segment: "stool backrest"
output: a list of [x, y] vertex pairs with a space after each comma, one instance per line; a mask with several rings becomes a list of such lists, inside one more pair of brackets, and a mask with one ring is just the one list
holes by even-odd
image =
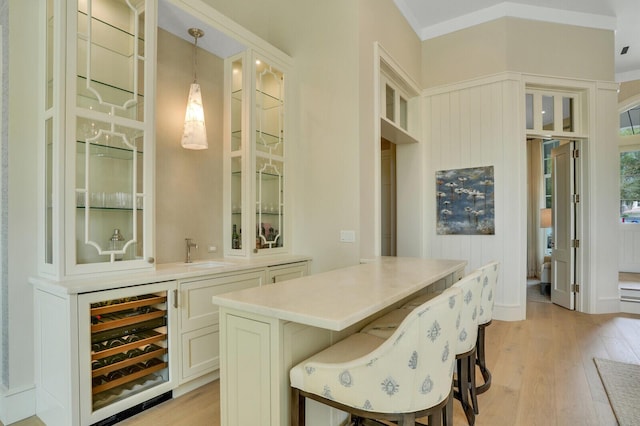
[[459, 288], [462, 292], [462, 302], [456, 350], [456, 354], [462, 354], [468, 352], [475, 346], [478, 332], [479, 314], [482, 296], [482, 275], [480, 271], [475, 271], [453, 284], [452, 288]]
[[482, 275], [481, 279], [482, 283], [482, 297], [479, 315], [479, 324], [482, 325], [491, 321], [493, 316], [494, 302], [495, 302], [494, 298], [499, 274], [499, 262], [494, 261], [485, 265], [478, 269]]
[[461, 290], [453, 287], [436, 297], [415, 308], [401, 323], [394, 333], [378, 347], [366, 355], [348, 362], [328, 364], [316, 362], [310, 362], [304, 367], [308, 375], [307, 380], [323, 380], [323, 383], [315, 383], [315, 387], [327, 390], [327, 397], [368, 411], [392, 413], [413, 412], [433, 407], [444, 400], [450, 392], [455, 362], [457, 327], [462, 301]]

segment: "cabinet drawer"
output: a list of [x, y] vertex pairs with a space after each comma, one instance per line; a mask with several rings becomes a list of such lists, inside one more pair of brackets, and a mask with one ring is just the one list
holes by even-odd
[[298, 263], [290, 264], [278, 266], [270, 267], [268, 269], [268, 275], [267, 282], [271, 284], [291, 279], [298, 278], [302, 277], [307, 275], [307, 262], [300, 262]]
[[218, 325], [215, 325], [190, 332], [182, 334], [182, 367], [181, 376], [183, 381], [191, 380], [196, 377], [213, 371], [219, 367], [219, 330]]
[[236, 275], [181, 282], [180, 287], [181, 296], [179, 301], [181, 314], [181, 332], [185, 332], [216, 324], [218, 323], [218, 306], [211, 304], [211, 297], [215, 295], [248, 288], [260, 286], [263, 282], [265, 273], [261, 270]]

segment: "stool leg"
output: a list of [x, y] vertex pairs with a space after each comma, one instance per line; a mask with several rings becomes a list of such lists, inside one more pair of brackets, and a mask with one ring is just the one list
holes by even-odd
[[470, 356], [463, 359], [458, 357], [457, 364], [458, 369], [456, 381], [457, 381], [458, 393], [459, 398], [467, 419], [469, 426], [473, 426], [475, 422], [475, 414], [473, 409], [469, 403], [469, 383], [468, 379], [469, 375]]
[[292, 388], [291, 403], [290, 413], [291, 419], [291, 426], [305, 426], [305, 411], [306, 405], [304, 396], [302, 396], [297, 388]]
[[448, 399], [447, 403], [443, 409], [443, 419], [442, 424], [446, 426], [453, 426], [453, 394], [451, 394]]
[[473, 354], [468, 358], [469, 364], [468, 368], [469, 370], [468, 382], [471, 400], [471, 404], [476, 415], [479, 414], [478, 404], [477, 399], [476, 385], [475, 374], [475, 364], [476, 354], [474, 349]]
[[479, 325], [478, 334], [476, 348], [477, 355], [476, 362], [484, 379], [484, 383], [480, 386], [476, 386], [476, 394], [480, 394], [486, 392], [489, 388], [491, 384], [491, 374], [489, 370], [486, 366], [485, 351], [485, 330], [488, 324]]

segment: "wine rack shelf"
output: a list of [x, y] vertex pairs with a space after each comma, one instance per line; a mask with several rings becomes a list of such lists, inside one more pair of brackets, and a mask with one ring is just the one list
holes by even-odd
[[149, 382], [162, 381], [162, 370], [168, 370], [168, 341], [166, 332], [167, 318], [167, 300], [166, 291], [159, 294], [147, 294], [103, 301], [90, 304], [91, 329], [91, 368], [92, 392], [95, 409], [103, 404], [105, 400], [124, 397], [143, 387]]

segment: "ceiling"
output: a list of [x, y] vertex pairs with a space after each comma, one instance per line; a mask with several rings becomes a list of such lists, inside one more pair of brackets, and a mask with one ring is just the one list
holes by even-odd
[[195, 39], [188, 32], [188, 28], [198, 28], [204, 31], [204, 35], [197, 42], [199, 47], [223, 59], [232, 56], [245, 50], [246, 46], [217, 29], [202, 22], [202, 21], [169, 2], [165, 0], [158, 1], [158, 26], [163, 29], [184, 40], [193, 43]]
[[[514, 0], [507, 2], [495, 0], [394, 0], [396, 5], [421, 39], [425, 40], [458, 30], [502, 17], [508, 16], [611, 30], [615, 30], [615, 63], [616, 81], [620, 82], [640, 79], [640, 0]], [[625, 56], [620, 54], [624, 46], [630, 46]]]
[[[640, 0], [514, 0], [507, 2], [495, 0], [394, 0], [395, 4], [410, 24], [422, 41], [458, 30], [502, 17], [509, 16], [604, 29], [615, 30], [615, 63], [616, 81], [620, 82], [640, 79]], [[244, 46], [217, 30], [203, 23], [165, 0], [160, 0], [158, 18], [160, 27], [192, 43], [194, 39], [186, 32], [189, 27], [198, 27], [205, 30], [205, 36], [198, 40], [198, 46], [222, 58], [228, 57], [243, 50]], [[628, 52], [623, 55], [619, 54], [624, 46], [629, 46]]]

